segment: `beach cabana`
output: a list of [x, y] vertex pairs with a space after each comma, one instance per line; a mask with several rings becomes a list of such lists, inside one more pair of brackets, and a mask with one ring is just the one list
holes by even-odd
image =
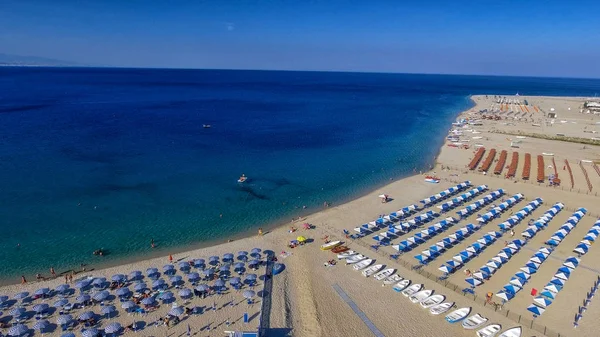
[[515, 294], [519, 292], [522, 288], [513, 284], [511, 284], [509, 283], [503, 287], [504, 291], [509, 292], [507, 293]]
[[580, 259], [575, 257], [568, 257], [563, 264], [563, 266], [565, 266], [571, 269], [573, 269], [577, 267], [580, 261]]
[[514, 293], [510, 293], [505, 291], [501, 291], [497, 293], [496, 296], [500, 298], [504, 301], [510, 301], [513, 297], [514, 299], [515, 294]]
[[520, 288], [524, 288], [523, 287], [526, 282], [524, 280], [514, 277], [510, 279], [509, 283], [516, 286]]
[[447, 265], [443, 265], [439, 267], [438, 270], [442, 271], [444, 274], [448, 274], [454, 271], [455, 270], [451, 267]]
[[481, 266], [480, 271], [481, 271], [489, 275], [493, 274], [496, 270], [496, 268], [493, 268], [487, 265], [486, 265], [482, 267]]
[[557, 293], [558, 292], [554, 292], [547, 290], [545, 290], [541, 292], [540, 295], [545, 297], [551, 300], [554, 300]]
[[562, 290], [562, 286], [550, 283], [544, 287], [544, 290], [547, 290], [556, 294]]
[[530, 274], [521, 271], [516, 273], [515, 274], [514, 276], [525, 281], [529, 280], [531, 278]]
[[587, 253], [589, 249], [589, 247], [584, 244], [580, 244], [572, 251], [581, 255], [583, 255]]
[[537, 272], [537, 269], [532, 268], [528, 267], [521, 267], [520, 270], [525, 273], [530, 274], [530, 275]]
[[500, 254], [493, 257], [492, 256], [492, 261], [493, 261], [499, 264], [500, 265], [504, 264], [504, 263], [508, 262], [508, 258], [504, 257], [505, 256], [500, 256]]
[[561, 286], [565, 286], [564, 285], [566, 281], [566, 280], [554, 277], [550, 280], [550, 282], [549, 283]]
[[471, 277], [469, 277], [464, 280], [469, 284], [474, 287], [481, 285], [483, 282], [481, 280]]
[[486, 266], [496, 269], [500, 268], [500, 267], [502, 264], [492, 260], [491, 260], [486, 263]]

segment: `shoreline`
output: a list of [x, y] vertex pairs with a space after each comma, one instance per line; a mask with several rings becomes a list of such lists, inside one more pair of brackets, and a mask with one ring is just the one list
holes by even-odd
[[[396, 182], [410, 179], [420, 175], [417, 171], [406, 175], [391, 177], [386, 181], [373, 185], [367, 186], [353, 194], [336, 201], [333, 206], [326, 208], [319, 207], [315, 211], [299, 209], [291, 214], [295, 220], [289, 221], [276, 221], [264, 223], [260, 226], [235, 233], [223, 242], [221, 239], [213, 239], [177, 246], [162, 248], [158, 244], [157, 249], [148, 248], [149, 250], [145, 253], [122, 257], [103, 262], [101, 257], [97, 257], [99, 263], [85, 264], [87, 272], [91, 271], [98, 272], [117, 267], [166, 257], [170, 254], [183, 254], [195, 251], [219, 246], [225, 244], [246, 239], [257, 236], [256, 230], [261, 227], [266, 235], [278, 229], [298, 224], [298, 222], [321, 213], [326, 213], [329, 209], [347, 204], [362, 198]], [[446, 139], [442, 137], [439, 140], [440, 145], [437, 149], [432, 160], [427, 160], [422, 169], [422, 173], [429, 171], [438, 164], [437, 160], [441, 153]], [[61, 278], [61, 275], [74, 271], [77, 273], [82, 273], [81, 269], [72, 268], [65, 270], [58, 270], [56, 278], [47, 278], [41, 281], [35, 281], [32, 275], [27, 276], [29, 283], [40, 283]], [[4, 279], [0, 275], [0, 287], [19, 285], [19, 276]], [[452, 119], [455, 119], [476, 106], [473, 95], [469, 95], [465, 98], [470, 101], [469, 108], [456, 112]], [[449, 125], [442, 134], [444, 135], [453, 128]], [[419, 171], [419, 167], [415, 167], [415, 170]], [[42, 276], [47, 275], [45, 271]]]

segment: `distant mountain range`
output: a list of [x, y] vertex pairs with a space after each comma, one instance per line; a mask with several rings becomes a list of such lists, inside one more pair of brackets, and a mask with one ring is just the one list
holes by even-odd
[[46, 58], [33, 56], [27, 56], [15, 55], [0, 53], [0, 66], [36, 66], [59, 67], [68, 67], [79, 66], [84, 67], [90, 65], [81, 64], [69, 61]]

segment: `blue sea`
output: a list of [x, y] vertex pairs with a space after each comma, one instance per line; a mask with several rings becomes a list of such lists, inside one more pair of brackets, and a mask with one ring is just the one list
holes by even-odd
[[[0, 68], [0, 278], [18, 281], [21, 274], [47, 273], [51, 265], [58, 271], [79, 267], [81, 263], [92, 264], [142, 257], [150, 252], [151, 239], [164, 254], [178, 247], [225, 240], [245, 232], [290, 220], [294, 216], [320, 209], [325, 201], [335, 204], [357, 196], [383, 184], [430, 166], [451, 123], [459, 112], [471, 106], [470, 94], [574, 95], [587, 96], [600, 92], [600, 80], [466, 76], [308, 72], [75, 68]], [[102, 259], [91, 254], [99, 247], [109, 253]], [[245, 185], [236, 182], [242, 172], [251, 178]]]

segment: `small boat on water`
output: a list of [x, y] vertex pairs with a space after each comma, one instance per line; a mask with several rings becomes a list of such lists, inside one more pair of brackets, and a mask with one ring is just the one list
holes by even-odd
[[367, 259], [367, 257], [361, 254], [356, 254], [358, 255], [351, 256], [348, 258], [346, 258], [346, 264], [352, 264], [357, 263], [366, 259]]
[[339, 247], [334, 247], [331, 251], [334, 253], [341, 253], [349, 250], [350, 249], [346, 246], [337, 246]]
[[445, 300], [445, 296], [440, 294], [435, 294], [421, 301], [420, 304], [422, 307], [426, 309], [432, 307], [441, 303]]
[[362, 261], [361, 261], [353, 265], [353, 269], [359, 271], [357, 270], [361, 270], [367, 267], [372, 263], [373, 263], [373, 259], [367, 259]]
[[321, 250], [330, 250], [340, 245], [341, 245], [341, 241], [337, 240], [339, 241], [332, 241], [328, 243], [321, 245]]
[[243, 174], [242, 174], [238, 180], [238, 183], [242, 183], [246, 182], [248, 178]]
[[409, 297], [420, 291], [423, 287], [423, 284], [413, 284], [413, 285], [409, 287], [401, 293], [406, 297]]
[[455, 323], [460, 321], [464, 319], [469, 315], [471, 311], [471, 307], [463, 307], [465, 308], [460, 308], [452, 312], [445, 317], [446, 321], [450, 323]]
[[207, 124], [203, 124], [203, 128], [211, 128], [212, 126], [213, 125]]
[[514, 327], [507, 330], [502, 333], [499, 337], [520, 337], [522, 333], [522, 329], [519, 325], [519, 327]]
[[385, 279], [391, 275], [395, 272], [395, 269], [390, 268], [381, 271], [374, 275], [374, 279], [380, 281]]
[[406, 288], [411, 284], [411, 280], [405, 279], [396, 284], [393, 288], [394, 291], [399, 292], [403, 291]]
[[344, 259], [354, 256], [358, 254], [356, 252], [352, 250], [350, 250], [337, 254], [337, 258], [340, 259]]
[[409, 298], [413, 303], [418, 303], [426, 299], [432, 295], [433, 291], [434, 290], [427, 289], [418, 292]]
[[382, 269], [384, 265], [380, 264], [376, 264], [378, 265], [374, 265], [362, 271], [363, 276], [368, 277], [376, 273]]
[[437, 315], [442, 314], [446, 312], [451, 308], [454, 306], [454, 302], [445, 302], [431, 307], [430, 309], [430, 313], [434, 315]]
[[384, 285], [388, 285], [396, 283], [401, 281], [403, 278], [397, 274], [394, 274], [384, 279], [383, 282]]
[[491, 324], [477, 331], [476, 333], [478, 337], [494, 337], [501, 329], [501, 325], [497, 324]]
[[462, 323], [463, 328], [469, 330], [471, 330], [476, 329], [480, 327], [488, 321], [488, 318], [482, 316], [478, 313], [476, 314], [471, 316], [465, 319]]
[[440, 182], [440, 178], [433, 176], [426, 176], [425, 178], [425, 182], [434, 183], [438, 183]]

